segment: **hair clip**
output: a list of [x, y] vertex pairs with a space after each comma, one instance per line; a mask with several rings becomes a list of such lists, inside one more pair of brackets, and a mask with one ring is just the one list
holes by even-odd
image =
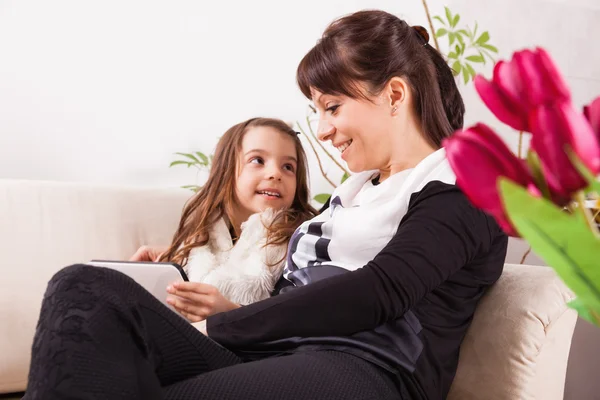
[[301, 134], [301, 132], [297, 131], [295, 131], [295, 132], [297, 136]]
[[412, 27], [418, 35], [420, 40], [423, 42], [423, 46], [427, 45], [429, 41], [429, 34], [427, 31], [427, 29], [421, 26], [417, 25], [413, 26]]

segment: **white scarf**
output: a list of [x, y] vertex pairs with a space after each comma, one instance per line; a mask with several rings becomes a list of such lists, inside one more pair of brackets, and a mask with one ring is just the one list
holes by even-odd
[[[353, 175], [334, 191], [329, 209], [309, 221], [302, 224], [291, 239], [290, 248], [294, 250], [289, 255], [284, 276], [296, 283], [307, 281], [305, 277], [312, 272], [312, 267], [333, 266], [352, 271], [362, 267], [374, 258], [394, 236], [407, 211], [412, 194], [419, 191], [429, 182], [438, 181], [449, 184], [455, 184], [455, 176], [447, 161], [444, 149], [440, 149], [426, 157], [415, 167], [392, 175], [378, 185], [373, 185], [371, 181], [380, 172], [376, 171], [367, 171]], [[326, 272], [320, 270], [321, 275]]]
[[286, 245], [264, 247], [267, 241], [267, 227], [273, 220], [276, 213], [269, 209], [261, 213], [252, 215], [241, 227], [241, 234], [234, 246], [227, 224], [220, 218], [211, 228], [209, 232], [209, 239], [206, 245], [192, 249], [185, 268], [190, 281], [206, 283], [214, 286], [227, 298], [232, 302], [244, 305], [253, 303], [268, 298], [273, 289], [276, 282], [281, 277], [284, 261], [280, 262], [272, 267], [267, 266], [284, 259], [287, 249]]

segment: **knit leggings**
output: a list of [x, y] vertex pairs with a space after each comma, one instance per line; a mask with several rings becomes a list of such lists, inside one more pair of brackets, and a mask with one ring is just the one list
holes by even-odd
[[376, 400], [407, 399], [403, 385], [379, 367], [352, 355], [335, 351], [301, 351], [272, 355], [252, 361], [248, 361], [202, 334], [127, 276], [111, 269], [81, 265], [74, 265], [63, 269], [50, 280], [45, 294], [34, 340], [28, 388], [24, 399], [34, 400], [73, 399], [139, 399], [252, 400], [339, 399]]

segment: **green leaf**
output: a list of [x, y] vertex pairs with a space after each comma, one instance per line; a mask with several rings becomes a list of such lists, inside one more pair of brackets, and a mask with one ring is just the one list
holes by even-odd
[[181, 186], [181, 188], [186, 189], [193, 190], [191, 191], [196, 192], [201, 189], [201, 186], [195, 185], [183, 185], [185, 186]]
[[495, 46], [485, 43], [481, 44], [480, 45], [480, 46], [486, 49], [495, 53], [498, 53], [498, 49]]
[[483, 63], [484, 61], [484, 60], [483, 56], [479, 55], [474, 55], [466, 57], [467, 60], [470, 61], [479, 63]]
[[436, 35], [438, 38], [443, 36], [447, 34], [448, 33], [447, 29], [443, 28], [440, 28], [436, 33]]
[[466, 66], [469, 71], [470, 74], [472, 79], [476, 76], [476, 72], [472, 66], [468, 63], [465, 63]]
[[458, 60], [453, 63], [452, 68], [454, 72], [455, 76], [456, 75], [460, 74], [462, 67], [462, 66], [459, 60]]
[[581, 175], [589, 184], [588, 190], [597, 194], [600, 195], [600, 183], [593, 174], [581, 161], [573, 151], [569, 148], [567, 148], [566, 151], [570, 160]]
[[441, 24], [446, 25], [445, 21], [439, 16], [435, 16], [432, 18], [438, 20]]
[[477, 32], [478, 26], [477, 22], [475, 22], [475, 26], [473, 32], [473, 37], [474, 39], [477, 35]]
[[189, 167], [191, 163], [187, 161], [178, 160], [170, 163], [169, 167], [172, 167], [176, 165], [187, 165]]
[[472, 43], [474, 40], [474, 35], [470, 28], [467, 25], [468, 36]]
[[330, 197], [332, 195], [324, 193], [323, 193], [321, 194], [317, 194], [314, 198], [315, 201], [321, 204], [325, 204]]
[[455, 42], [456, 38], [456, 34], [454, 32], [450, 32], [448, 33], [449, 35], [449, 44], [451, 45]]
[[341, 182], [342, 183], [343, 183], [351, 176], [347, 173], [345, 171], [342, 177]]
[[466, 31], [468, 30], [462, 29], [461, 29], [457, 31], [456, 32], [464, 36], [469, 37], [470, 37], [469, 32]]
[[185, 153], [181, 153], [179, 152], [174, 154], [180, 155], [182, 156], [190, 159], [195, 163], [201, 164], [200, 160], [198, 160], [193, 154]]
[[[582, 300], [577, 298], [567, 303], [568, 307], [569, 307], [577, 311], [578, 315], [589, 322], [593, 324], [598, 325], [599, 321], [595, 318], [590, 309], [591, 307]], [[600, 310], [594, 310], [596, 315], [600, 314]]]
[[462, 36], [463, 35], [457, 34], [456, 33], [456, 37], [461, 45], [462, 46], [466, 45], [465, 44], [465, 42]]
[[203, 165], [207, 166], [209, 162], [209, 161], [208, 157], [204, 154], [200, 152], [196, 152], [195, 154], [201, 159]]
[[578, 213], [572, 215], [564, 212], [546, 199], [534, 197], [523, 188], [507, 179], [500, 178], [499, 187], [506, 211], [513, 225], [525, 240], [529, 242], [533, 251], [555, 270], [560, 277], [576, 296], [593, 310], [600, 310], [600, 269], [597, 262], [600, 257], [600, 241], [587, 225], [584, 219], [580, 217]]
[[457, 25], [460, 19], [460, 18], [459, 14], [456, 14], [453, 19], [452, 22], [451, 26], [454, 27]]
[[458, 44], [456, 45], [455, 46], [455, 52], [456, 52], [458, 57], [459, 57], [463, 54], [462, 51], [462, 47]]
[[469, 82], [470, 78], [470, 73], [468, 69], [469, 68], [463, 68], [462, 71], [463, 76], [464, 84], [467, 84]]
[[458, 58], [456, 53], [454, 52], [450, 52], [447, 57], [450, 59], [456, 59]]
[[452, 24], [453, 18], [452, 14], [450, 10], [446, 5], [445, 8], [445, 13], [447, 20], [450, 26]]
[[476, 41], [477, 44], [482, 45], [486, 43], [490, 38], [489, 34], [487, 31], [483, 33], [482, 34]]

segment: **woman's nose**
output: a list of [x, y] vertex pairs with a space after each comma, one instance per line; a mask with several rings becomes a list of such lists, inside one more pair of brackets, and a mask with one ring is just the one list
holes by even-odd
[[325, 141], [329, 140], [331, 136], [335, 131], [335, 127], [326, 120], [322, 119], [323, 120], [319, 120], [319, 123], [317, 129], [317, 136], [320, 141]]

